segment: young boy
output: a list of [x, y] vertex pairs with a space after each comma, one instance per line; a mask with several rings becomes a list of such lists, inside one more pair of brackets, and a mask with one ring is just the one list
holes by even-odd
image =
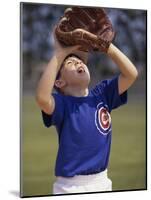
[[[53, 194], [60, 194], [85, 192], [112, 191], [112, 183], [107, 174], [107, 170], [109, 158], [112, 132], [110, 112], [114, 109], [127, 102], [127, 90], [134, 82], [138, 74], [136, 68], [126, 56], [116, 47], [111, 43], [107, 52], [107, 55], [116, 63], [119, 68], [121, 73], [117, 76], [110, 80], [105, 80], [97, 84], [94, 88], [89, 91], [90, 74], [86, 64], [81, 58], [74, 55], [74, 52], [78, 50], [79, 46], [69, 47], [64, 48], [56, 40], [55, 52], [44, 72], [38, 84], [36, 99], [39, 106], [42, 111], [43, 118], [45, 126], [50, 127], [51, 125], [55, 125], [58, 133], [59, 142], [59, 146], [55, 169], [56, 181], [53, 186]], [[52, 93], [54, 85], [59, 92], [57, 93]]]

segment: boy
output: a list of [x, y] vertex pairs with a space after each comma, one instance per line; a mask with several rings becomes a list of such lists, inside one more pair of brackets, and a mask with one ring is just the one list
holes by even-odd
[[[74, 55], [74, 52], [78, 50], [79, 46], [68, 47], [63, 48], [55, 38], [56, 42], [55, 51], [54, 55], [48, 64], [38, 84], [36, 99], [39, 106], [42, 112], [44, 123], [47, 127], [55, 124], [58, 134], [59, 142], [59, 146], [55, 169], [56, 181], [53, 186], [53, 194], [60, 194], [85, 192], [112, 191], [112, 183], [107, 174], [107, 170], [109, 158], [111, 141], [111, 120], [110, 113], [112, 109], [114, 109], [127, 102], [127, 90], [134, 82], [138, 74], [136, 68], [126, 56], [116, 47], [111, 43], [107, 52], [107, 55], [116, 63], [120, 70], [120, 75], [110, 80], [105, 80], [96, 85], [97, 86], [89, 91], [88, 87], [90, 80], [90, 75], [87, 67], [80, 57]], [[54, 85], [59, 92], [55, 94], [52, 93]]]

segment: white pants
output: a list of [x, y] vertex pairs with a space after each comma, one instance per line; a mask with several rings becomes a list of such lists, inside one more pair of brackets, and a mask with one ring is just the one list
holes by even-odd
[[59, 194], [76, 193], [95, 192], [108, 191], [112, 191], [112, 181], [108, 178], [107, 174], [107, 170], [103, 171], [103, 172], [91, 175], [77, 175], [73, 177], [58, 177], [53, 185], [53, 194]]

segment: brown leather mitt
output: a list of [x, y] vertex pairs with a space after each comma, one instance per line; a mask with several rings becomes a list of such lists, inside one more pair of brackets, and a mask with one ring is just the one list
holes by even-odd
[[58, 23], [55, 30], [56, 36], [59, 41], [66, 46], [78, 45], [82, 45], [81, 46], [80, 50], [85, 51], [98, 51], [107, 52], [108, 48], [110, 44], [113, 40], [115, 35], [115, 33], [113, 29], [112, 24], [107, 15], [104, 9], [100, 8], [77, 7], [71, 7], [73, 8], [67, 8]]

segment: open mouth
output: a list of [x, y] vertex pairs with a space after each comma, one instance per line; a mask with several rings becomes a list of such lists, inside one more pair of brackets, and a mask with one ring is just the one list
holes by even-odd
[[82, 67], [79, 67], [77, 71], [79, 74], [86, 72], [84, 71], [86, 70]]

